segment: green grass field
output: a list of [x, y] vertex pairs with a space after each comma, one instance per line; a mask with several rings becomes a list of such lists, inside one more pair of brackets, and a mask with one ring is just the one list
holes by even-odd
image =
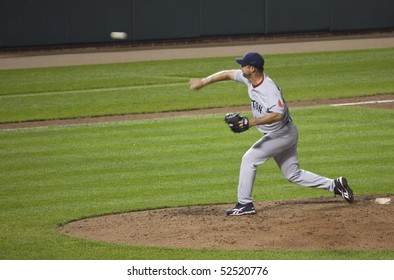
[[[233, 58], [212, 58], [208, 59], [179, 60], [160, 62], [146, 62], [104, 65], [0, 71], [0, 123], [33, 120], [67, 118], [135, 113], [173, 111], [249, 104], [243, 85], [227, 82], [213, 85], [193, 94], [188, 89], [187, 83], [191, 77], [201, 77], [223, 69], [230, 69], [238, 67]], [[369, 95], [379, 93], [393, 93], [394, 83], [394, 48], [389, 49], [301, 54], [266, 56], [266, 72], [282, 89], [287, 101], [308, 100]]]
[[[0, 131], [0, 259], [341, 259], [394, 259], [394, 251], [357, 251], [208, 250], [171, 249], [128, 245], [117, 245], [74, 238], [58, 233], [57, 226], [72, 220], [105, 214], [167, 207], [235, 202], [239, 165], [242, 154], [261, 136], [255, 129], [236, 136], [224, 125], [222, 114], [65, 126], [7, 130]], [[232, 58], [185, 60], [39, 69], [0, 71], [0, 122], [14, 122], [26, 120], [72, 118], [83, 116], [183, 110], [197, 108], [249, 104], [244, 87], [229, 83], [214, 85], [199, 92], [189, 92], [187, 82], [190, 77], [204, 76], [221, 69], [236, 67]], [[291, 113], [300, 130], [299, 154], [301, 167], [329, 177], [346, 176], [357, 194], [385, 194], [394, 192], [392, 169], [394, 162], [394, 112], [390, 110], [369, 109], [354, 107], [320, 107], [294, 108]], [[394, 49], [374, 50], [267, 56], [267, 72], [282, 88], [287, 100], [307, 100], [394, 92]], [[254, 195], [255, 201], [318, 197], [328, 195], [326, 192], [298, 187], [287, 182], [271, 160], [259, 170]]]

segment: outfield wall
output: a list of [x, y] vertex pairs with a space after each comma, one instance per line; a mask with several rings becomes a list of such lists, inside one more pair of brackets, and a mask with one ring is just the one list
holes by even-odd
[[394, 28], [394, 0], [234, 0], [55, 0], [0, 0], [0, 47], [17, 47], [114, 42], [109, 35], [111, 31], [120, 31], [128, 33], [128, 42], [158, 40], [185, 39], [193, 39], [210, 36], [255, 35], [302, 32], [326, 32]]

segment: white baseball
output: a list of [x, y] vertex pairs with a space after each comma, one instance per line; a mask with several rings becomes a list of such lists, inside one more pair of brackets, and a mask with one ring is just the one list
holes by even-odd
[[111, 31], [110, 36], [112, 39], [121, 40], [127, 39], [128, 36], [127, 33], [123, 32], [112, 32]]
[[391, 198], [376, 198], [375, 201], [376, 204], [390, 204], [391, 200]]

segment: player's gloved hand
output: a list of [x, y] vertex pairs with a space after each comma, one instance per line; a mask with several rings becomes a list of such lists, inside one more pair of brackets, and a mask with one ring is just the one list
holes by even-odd
[[239, 115], [239, 113], [227, 113], [225, 116], [224, 120], [225, 122], [234, 133], [240, 133], [245, 131], [249, 129], [249, 119], [246, 117]]

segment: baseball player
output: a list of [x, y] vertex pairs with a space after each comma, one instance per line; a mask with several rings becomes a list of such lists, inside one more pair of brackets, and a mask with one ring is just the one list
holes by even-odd
[[243, 156], [240, 169], [238, 188], [238, 202], [235, 207], [226, 211], [226, 215], [243, 215], [256, 213], [252, 200], [252, 193], [257, 167], [265, 163], [268, 159], [273, 158], [287, 180], [301, 186], [323, 189], [342, 196], [350, 204], [354, 199], [352, 190], [343, 176], [336, 179], [330, 179], [299, 168], [297, 151], [298, 133], [297, 127], [291, 119], [288, 107], [282, 96], [281, 89], [264, 72], [264, 58], [257, 52], [247, 52], [243, 58], [237, 58], [236, 62], [241, 65], [239, 70], [223, 70], [202, 79], [190, 79], [190, 89], [198, 90], [210, 84], [221, 81], [232, 80], [242, 83], [247, 86], [253, 117], [249, 119], [234, 113], [230, 113], [225, 116], [225, 121], [233, 132], [240, 133], [254, 126], [264, 135]]

